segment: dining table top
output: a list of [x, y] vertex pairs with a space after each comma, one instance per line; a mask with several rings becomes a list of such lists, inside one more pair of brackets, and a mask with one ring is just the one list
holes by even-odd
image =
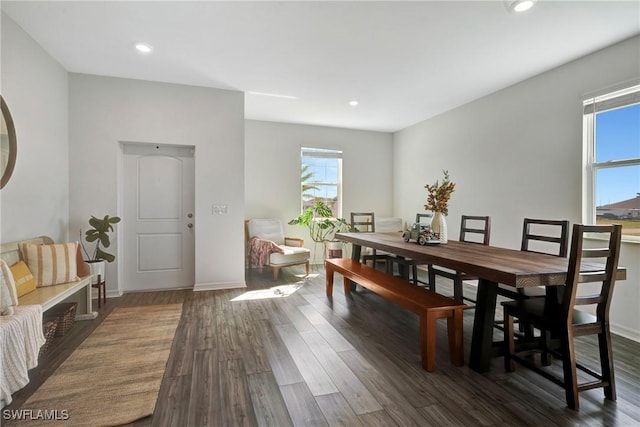
[[[411, 259], [417, 264], [434, 264], [494, 282], [520, 288], [539, 286], [560, 286], [565, 284], [569, 259], [546, 254], [498, 247], [474, 243], [449, 240], [445, 245], [436, 243], [421, 245], [413, 241], [405, 242], [399, 233], [359, 232], [336, 233], [336, 239], [358, 245], [380, 250]], [[580, 268], [583, 273], [602, 270], [604, 264], [585, 260]], [[616, 277], [617, 281], [626, 279], [626, 269], [619, 266]]]

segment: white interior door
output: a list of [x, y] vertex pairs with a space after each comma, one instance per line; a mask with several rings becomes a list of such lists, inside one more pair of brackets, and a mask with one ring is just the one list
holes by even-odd
[[125, 144], [123, 166], [123, 206], [124, 250], [123, 282], [122, 289], [126, 292], [136, 291], [194, 287], [195, 247], [194, 190], [194, 147], [142, 144]]

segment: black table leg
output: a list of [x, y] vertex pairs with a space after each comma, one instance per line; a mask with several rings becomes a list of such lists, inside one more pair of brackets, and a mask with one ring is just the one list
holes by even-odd
[[359, 245], [353, 244], [352, 253], [352, 260], [358, 261], [359, 263], [361, 256], [361, 246]]
[[[352, 260], [359, 262], [360, 262], [361, 254], [361, 246], [359, 245], [353, 244], [352, 253]], [[355, 291], [356, 289], [356, 283], [350, 280], [350, 285], [351, 291]], [[375, 265], [375, 261], [374, 259], [374, 263]]]
[[[401, 256], [396, 256], [399, 262], [398, 263], [398, 270], [399, 276], [403, 279], [407, 281], [409, 281], [409, 268], [405, 257]], [[393, 269], [393, 263], [391, 263], [391, 275], [393, 275], [394, 274]], [[392, 260], [388, 259], [387, 261], [388, 263]]]
[[476, 302], [474, 322], [469, 364], [470, 368], [481, 373], [489, 371], [493, 352], [492, 350], [493, 338], [493, 324], [494, 322], [498, 284], [484, 279], [479, 279]]

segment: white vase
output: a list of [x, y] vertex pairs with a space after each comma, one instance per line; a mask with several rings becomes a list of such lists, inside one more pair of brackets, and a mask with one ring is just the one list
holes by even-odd
[[91, 283], [94, 284], [98, 283], [98, 274], [101, 278], [101, 281], [105, 281], [105, 271], [106, 261], [102, 260], [98, 261], [94, 261], [88, 262], [85, 261], [92, 275]]
[[435, 212], [434, 216], [431, 223], [431, 228], [433, 232], [439, 234], [439, 240], [443, 243], [447, 243], [448, 239], [447, 230], [447, 225], [445, 217], [441, 212]]

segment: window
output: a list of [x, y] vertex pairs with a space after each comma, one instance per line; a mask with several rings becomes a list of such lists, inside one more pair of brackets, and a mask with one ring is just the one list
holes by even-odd
[[334, 216], [339, 218], [342, 217], [341, 187], [342, 179], [342, 151], [301, 147], [301, 187], [302, 211], [320, 201], [324, 202], [332, 211]]
[[640, 84], [629, 88], [584, 100], [584, 133], [586, 166], [584, 171], [585, 193], [583, 208], [584, 221], [588, 223], [608, 223], [623, 224], [623, 240], [640, 242]]

